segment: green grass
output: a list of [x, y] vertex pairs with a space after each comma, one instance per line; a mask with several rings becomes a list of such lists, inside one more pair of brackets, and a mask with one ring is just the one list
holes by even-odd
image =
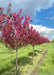
[[46, 55], [44, 60], [42, 64], [41, 65], [40, 69], [39, 70], [39, 74], [37, 75], [41, 75], [41, 73], [44, 75], [45, 75], [47, 74], [45, 73], [49, 73], [46, 75], [52, 75], [54, 75], [54, 48], [51, 42], [49, 45], [49, 46], [47, 55]]
[[[38, 62], [39, 59], [41, 58], [42, 54], [38, 53], [38, 50], [42, 50], [44, 52], [47, 45], [46, 43], [41, 45], [40, 44], [40, 48], [37, 44], [34, 48], [35, 55], [34, 62], [32, 59], [32, 55], [33, 49], [31, 45], [28, 45], [19, 49], [18, 54], [18, 68], [20, 68], [19, 71], [19, 73], [22, 73], [24, 75], [31, 75], [27, 73], [32, 73], [32, 72], [36, 66]], [[16, 54], [15, 50], [10, 49], [6, 48], [4, 44], [0, 43], [0, 75], [15, 75], [14, 71], [15, 73], [15, 65], [16, 61], [15, 63], [16, 58]], [[34, 65], [32, 65], [32, 63], [33, 61]]]

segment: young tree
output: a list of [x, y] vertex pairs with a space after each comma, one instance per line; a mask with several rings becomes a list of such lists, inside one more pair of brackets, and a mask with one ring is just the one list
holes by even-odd
[[34, 46], [38, 44], [39, 40], [40, 36], [39, 38], [40, 34], [34, 29], [33, 28], [32, 26], [28, 28], [28, 35], [26, 35], [26, 39], [27, 37], [26, 42], [27, 40], [28, 44], [31, 44], [33, 48], [33, 61], [34, 59]]
[[37, 30], [33, 28], [33, 26], [29, 27], [28, 28], [28, 35], [26, 35], [27, 40], [25, 40], [29, 43], [27, 44], [31, 44], [33, 48], [33, 61], [34, 59], [34, 47], [35, 45], [39, 45], [45, 43], [45, 42], [49, 42], [48, 38], [44, 38], [46, 37], [40, 35], [38, 32], [39, 31], [35, 31]]
[[[28, 25], [29, 21], [27, 21], [31, 19], [27, 17], [30, 17], [26, 15], [25, 18], [25, 20], [22, 15], [22, 17], [20, 17], [20, 16], [22, 9], [19, 9], [21, 10], [17, 13], [15, 12], [11, 15], [13, 15], [12, 18], [9, 16], [8, 15], [9, 19], [8, 17], [6, 21], [5, 22], [5, 23], [2, 28], [2, 38], [4, 41], [6, 45], [7, 42], [10, 48], [11, 46], [11, 48], [16, 50], [16, 70], [15, 75], [17, 75], [17, 62], [18, 52], [18, 48], [26, 45], [27, 44], [25, 40], [26, 40], [26, 35], [28, 35], [27, 32], [29, 30], [25, 29], [27, 28], [29, 24]], [[24, 21], [22, 24], [22, 20], [24, 20]]]

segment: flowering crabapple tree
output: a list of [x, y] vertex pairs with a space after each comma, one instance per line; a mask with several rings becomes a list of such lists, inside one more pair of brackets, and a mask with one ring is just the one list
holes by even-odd
[[[28, 43], [24, 40], [28, 40], [26, 37], [26, 35], [29, 35], [27, 34], [28, 30], [27, 29], [29, 25], [29, 22], [32, 22], [32, 18], [31, 20], [30, 17], [26, 15], [25, 18], [25, 20], [22, 15], [22, 17], [20, 17], [20, 16], [22, 9], [20, 9], [20, 10], [17, 14], [16, 12], [12, 13], [12, 19], [9, 15], [6, 21], [5, 22], [5, 23], [2, 28], [2, 38], [4, 41], [6, 45], [7, 42], [10, 48], [11, 46], [11, 48], [16, 50], [16, 68], [15, 75], [19, 75], [17, 73], [17, 62], [18, 52], [18, 48], [19, 48], [26, 45]], [[22, 20], [24, 20], [23, 23], [22, 24]]]
[[49, 39], [43, 36], [40, 36], [39, 43], [39, 47], [40, 45], [40, 44], [47, 43], [51, 42], [50, 41]]
[[38, 44], [39, 40], [39, 38], [40, 34], [34, 29], [33, 30], [33, 26], [32, 26], [28, 28], [28, 35], [26, 35], [26, 39], [27, 37], [26, 42], [27, 40], [28, 44], [31, 44], [33, 48], [33, 61], [34, 59], [34, 46]]
[[40, 44], [47, 43], [51, 42], [50, 41], [49, 39], [43, 36], [41, 36], [40, 39]]
[[48, 38], [46, 38], [42, 36], [37, 32], [39, 31], [35, 31], [37, 30], [33, 28], [33, 26], [29, 27], [28, 28], [28, 35], [26, 35], [27, 40], [26, 41], [30, 44], [32, 45], [33, 49], [33, 61], [34, 59], [34, 47], [35, 45], [39, 45], [45, 43], [45, 42], [49, 42]]

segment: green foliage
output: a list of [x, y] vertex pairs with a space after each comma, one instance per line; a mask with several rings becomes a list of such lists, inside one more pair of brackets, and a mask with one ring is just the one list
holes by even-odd
[[54, 39], [50, 42], [54, 43]]

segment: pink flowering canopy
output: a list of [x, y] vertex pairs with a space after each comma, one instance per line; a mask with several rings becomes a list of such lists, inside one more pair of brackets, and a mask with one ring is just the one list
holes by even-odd
[[34, 29], [33, 29], [32, 25], [31, 27], [29, 27], [28, 31], [28, 35], [26, 35], [26, 41], [30, 44], [34, 46], [36, 44], [38, 44], [38, 39], [39, 33]]
[[[12, 13], [12, 19], [9, 15], [7, 19], [8, 20], [6, 20], [4, 25], [2, 27], [2, 38], [6, 44], [7, 42], [11, 48], [15, 49], [21, 46], [26, 45], [25, 39], [27, 34], [27, 29], [29, 25], [28, 23], [33, 21], [32, 20], [32, 19], [29, 18], [31, 17], [26, 15], [25, 17], [25, 21], [23, 17], [24, 16], [20, 17], [20, 16], [22, 9], [20, 9], [20, 10], [17, 14], [16, 12]], [[22, 21], [22, 20], [24, 20], [23, 24]]]

